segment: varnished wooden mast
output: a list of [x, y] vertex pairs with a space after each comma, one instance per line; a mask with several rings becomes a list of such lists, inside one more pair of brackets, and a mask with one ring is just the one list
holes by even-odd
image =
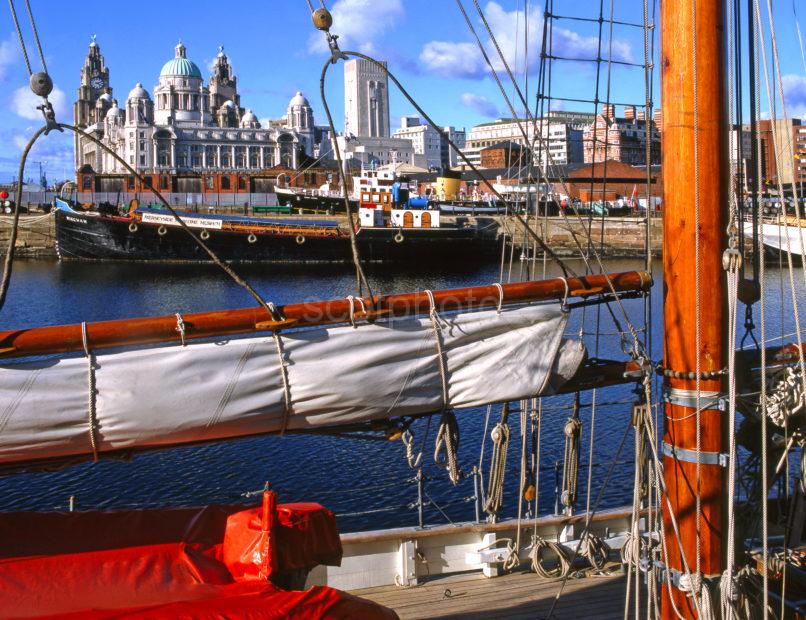
[[[237, 334], [342, 323], [350, 321], [350, 300], [340, 299], [284, 305], [278, 308], [284, 320], [274, 322], [263, 307], [181, 315], [184, 332], [180, 334], [178, 317], [174, 315], [87, 323], [86, 328], [88, 347], [93, 350], [105, 348], [179, 341], [183, 338], [189, 339], [220, 337]], [[610, 285], [618, 292], [648, 291], [653, 281], [648, 273], [634, 271], [608, 275], [590, 275], [578, 278], [559, 279], [503, 284], [500, 289], [495, 285], [433, 291], [434, 304], [439, 312], [531, 302], [562, 299], [567, 296], [570, 301], [611, 292]], [[0, 358], [83, 351], [82, 325], [76, 324], [4, 331], [0, 332]], [[430, 309], [430, 301], [426, 291], [377, 297], [374, 312], [368, 299], [352, 301], [353, 316], [356, 321], [427, 314]], [[367, 308], [368, 314], [363, 313], [362, 308]]]
[[[700, 367], [702, 392], [722, 392], [722, 381], [706, 374], [724, 368], [724, 273], [721, 265], [725, 224], [727, 167], [725, 141], [726, 121], [724, 87], [724, 31], [725, 0], [661, 0], [663, 133], [662, 150], [664, 229], [663, 255], [665, 296], [664, 368], [695, 377], [697, 353], [696, 340], [697, 321], [695, 283], [699, 269], [700, 287]], [[692, 400], [687, 407], [684, 397], [696, 395], [696, 379], [669, 378], [665, 382], [676, 398], [666, 405], [664, 443], [681, 450], [679, 458], [664, 457], [665, 479], [674, 513], [679, 523], [683, 549], [692, 574], [697, 568], [696, 470], [697, 420]], [[701, 449], [699, 489], [701, 498], [700, 571], [704, 578], [718, 576], [723, 569], [722, 510], [723, 469], [717, 464], [710, 464], [711, 456], [723, 453], [723, 414], [717, 409], [707, 409], [700, 414]], [[684, 570], [667, 507], [663, 505], [669, 568], [681, 574]], [[671, 594], [684, 617], [697, 617], [691, 599], [676, 589]], [[699, 179], [699, 265], [695, 259], [695, 164]], [[670, 605], [668, 588], [664, 587], [663, 618], [676, 618]], [[696, 23], [696, 77], [694, 72], [695, 40], [693, 29]]]

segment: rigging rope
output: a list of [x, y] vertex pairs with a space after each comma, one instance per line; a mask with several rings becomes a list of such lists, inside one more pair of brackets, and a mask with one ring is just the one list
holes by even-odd
[[563, 432], [565, 439], [563, 466], [561, 500], [567, 514], [571, 515], [577, 498], [579, 470], [579, 444], [582, 424], [579, 418], [579, 392], [576, 392], [572, 413], [563, 428]]
[[87, 361], [88, 389], [88, 430], [91, 448], [94, 462], [98, 462], [99, 457], [96, 433], [97, 429], [96, 396], [97, 394], [94, 357], [89, 346], [86, 322], [82, 322], [81, 327], [82, 343]]
[[510, 429], [508, 425], [509, 402], [503, 404], [500, 420], [493, 429], [490, 435], [493, 447], [488, 480], [488, 485], [484, 509], [488, 514], [488, 520], [494, 522], [503, 505], [503, 491], [506, 468], [507, 454], [510, 436]]

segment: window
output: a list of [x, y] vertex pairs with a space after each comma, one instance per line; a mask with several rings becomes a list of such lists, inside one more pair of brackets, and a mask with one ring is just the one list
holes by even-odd
[[89, 175], [84, 175], [82, 179], [82, 189], [88, 190], [91, 189], [92, 185], [92, 177]]
[[146, 155], [142, 154], [140, 156], [140, 166], [145, 166], [145, 156]]
[[230, 178], [229, 176], [222, 176], [221, 179], [221, 189], [224, 190], [229, 190], [231, 189]]
[[205, 179], [205, 184], [206, 188], [212, 190], [214, 186], [214, 180], [212, 176], [206, 176]]
[[129, 190], [133, 190], [135, 186], [135, 180], [133, 176], [128, 176], [127, 179], [127, 187]]
[[160, 189], [168, 189], [168, 177], [164, 175], [162, 175], [161, 174], [159, 183], [160, 185]]
[[238, 180], [238, 190], [243, 191], [247, 190], [247, 181], [246, 177], [239, 177]]

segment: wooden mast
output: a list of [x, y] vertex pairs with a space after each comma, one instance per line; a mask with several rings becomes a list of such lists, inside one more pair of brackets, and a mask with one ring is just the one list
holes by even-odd
[[[664, 311], [664, 360], [671, 397], [666, 406], [664, 443], [677, 449], [678, 458], [664, 457], [665, 480], [673, 512], [679, 524], [683, 550], [692, 575], [697, 567], [697, 516], [696, 509], [697, 477], [697, 418], [695, 413], [697, 353], [696, 345], [697, 319], [695, 282], [699, 268], [700, 290], [700, 395], [722, 392], [722, 380], [706, 374], [724, 368], [724, 273], [721, 262], [727, 198], [726, 188], [724, 32], [725, 0], [662, 0], [661, 5], [662, 48], [661, 53], [663, 128], [662, 141], [664, 229], [663, 255], [665, 296]], [[699, 487], [701, 502], [699, 565], [703, 578], [717, 576], [723, 571], [722, 510], [723, 467], [711, 463], [714, 456], [723, 453], [723, 414], [717, 409], [708, 409], [700, 413], [701, 450]], [[663, 502], [668, 567], [679, 574], [685, 573], [667, 507]], [[671, 595], [684, 617], [696, 618], [696, 610], [689, 596], [675, 588]], [[699, 196], [699, 265], [695, 258], [695, 195]], [[676, 618], [669, 600], [669, 590], [663, 585], [663, 618]], [[686, 378], [671, 377], [669, 371], [686, 373]], [[695, 46], [694, 27], [696, 23], [696, 74], [694, 70]], [[695, 189], [695, 172], [700, 182]]]

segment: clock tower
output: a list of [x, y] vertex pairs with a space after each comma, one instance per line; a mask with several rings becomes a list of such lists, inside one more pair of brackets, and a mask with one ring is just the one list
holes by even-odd
[[[80, 85], [77, 92], [77, 99], [74, 103], [74, 124], [83, 129], [97, 125], [102, 125], [107, 112], [112, 106], [113, 101], [109, 78], [109, 70], [106, 66], [98, 45], [93, 35], [85, 61], [80, 73]], [[96, 153], [85, 153], [85, 142], [92, 143], [82, 139], [76, 134], [75, 141], [76, 165], [78, 169], [85, 164], [89, 164], [96, 168], [97, 164]]]
[[[83, 128], [103, 121], [105, 113], [111, 105], [112, 89], [109, 84], [109, 69], [105, 66], [105, 62], [93, 35], [81, 72], [81, 77], [77, 100], [74, 105], [74, 120], [76, 125]], [[104, 97], [101, 106], [96, 105], [103, 95], [109, 95]], [[104, 105], [107, 99], [110, 105]]]

